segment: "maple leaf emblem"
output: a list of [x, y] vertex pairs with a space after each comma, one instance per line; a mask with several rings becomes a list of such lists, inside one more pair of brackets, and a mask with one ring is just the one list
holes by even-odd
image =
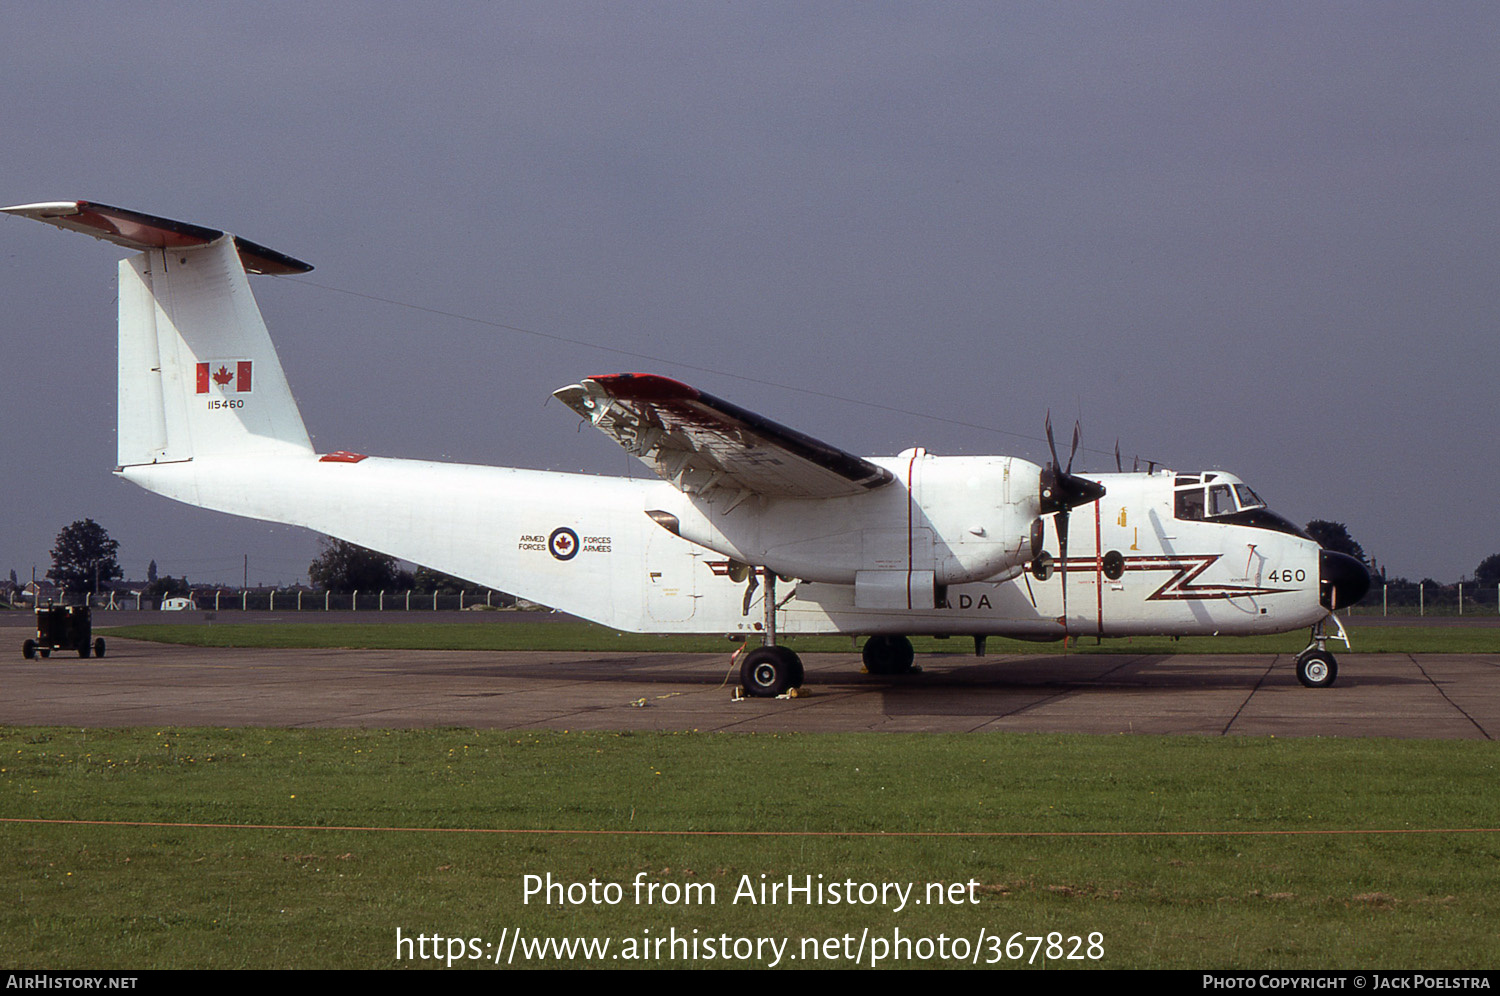
[[566, 527], [559, 527], [552, 532], [548, 539], [548, 548], [554, 557], [563, 561], [571, 560], [579, 551], [579, 540], [573, 530]]
[[216, 384], [222, 387], [228, 384], [234, 380], [234, 374], [227, 370], [227, 366], [221, 364], [218, 370], [212, 374], [212, 378]]

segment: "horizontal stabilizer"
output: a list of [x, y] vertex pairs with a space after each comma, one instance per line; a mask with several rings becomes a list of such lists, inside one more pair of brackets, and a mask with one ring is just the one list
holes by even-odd
[[[31, 204], [0, 208], [0, 212], [26, 217], [62, 228], [80, 232], [136, 250], [196, 247], [206, 245], [223, 236], [222, 231], [87, 201], [63, 201]], [[236, 236], [234, 242], [245, 270], [252, 273], [278, 275], [300, 274], [312, 271], [312, 265]]]
[[647, 374], [618, 374], [593, 377], [554, 392], [555, 396], [687, 494], [703, 494], [715, 491], [743, 497], [824, 498], [855, 495], [891, 482], [892, 473], [864, 459], [670, 378]]

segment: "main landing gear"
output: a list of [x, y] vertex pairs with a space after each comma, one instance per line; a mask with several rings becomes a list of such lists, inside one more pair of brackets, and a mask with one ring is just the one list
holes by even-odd
[[776, 645], [760, 647], [748, 653], [741, 665], [741, 682], [747, 694], [756, 697], [775, 697], [803, 684], [804, 676], [804, 667], [798, 656], [787, 647]]
[[914, 651], [910, 641], [906, 636], [875, 635], [868, 638], [862, 650], [862, 658], [867, 672], [873, 675], [889, 675], [913, 673], [921, 669], [914, 664]]
[[[1337, 660], [1326, 646], [1328, 639], [1341, 640], [1347, 648], [1349, 642], [1348, 637], [1337, 617], [1331, 614], [1314, 626], [1311, 633], [1311, 643], [1296, 658], [1297, 677], [1300, 683], [1309, 688], [1321, 688], [1333, 685], [1337, 676]], [[1324, 632], [1327, 619], [1332, 619], [1338, 632], [1331, 635]]]
[[764, 645], [747, 653], [741, 665], [741, 682], [746, 694], [755, 697], [773, 698], [802, 685], [804, 680], [804, 667], [798, 656], [788, 648], [776, 644], [775, 587], [776, 575], [768, 569], [761, 571], [764, 577]]

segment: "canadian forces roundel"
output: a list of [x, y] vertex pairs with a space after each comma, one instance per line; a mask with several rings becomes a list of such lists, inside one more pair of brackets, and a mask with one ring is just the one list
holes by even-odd
[[568, 561], [577, 555], [580, 546], [577, 534], [571, 529], [567, 527], [559, 527], [550, 534], [548, 541], [549, 552], [557, 559], [561, 561]]

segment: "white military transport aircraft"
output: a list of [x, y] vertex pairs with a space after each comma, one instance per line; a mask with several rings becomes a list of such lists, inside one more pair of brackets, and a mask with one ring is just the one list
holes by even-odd
[[1312, 640], [1296, 664], [1303, 685], [1330, 686], [1337, 674], [1328, 639], [1348, 640], [1332, 610], [1358, 601], [1369, 587], [1368, 573], [1355, 559], [1325, 550], [1233, 476], [1224, 472], [1075, 475], [1053, 454], [1048, 467], [1009, 457], [944, 457], [913, 448], [893, 457], [860, 458], [674, 380], [647, 374], [595, 375], [554, 395], [653, 469], [660, 480], [638, 480], [386, 458], [347, 451], [315, 453], [245, 275], [307, 273], [310, 265], [221, 231], [79, 200], [0, 209], [139, 250], [119, 265], [118, 475], [147, 489], [192, 505], [308, 528], [626, 631], [755, 635], [762, 645], [744, 656], [742, 683], [751, 695], [774, 696], [803, 683], [802, 665], [777, 634], [865, 634], [864, 661], [873, 674], [912, 670], [910, 634], [971, 635], [979, 654], [989, 634], [1043, 641], [1078, 636], [1252, 634], [1312, 627]]

